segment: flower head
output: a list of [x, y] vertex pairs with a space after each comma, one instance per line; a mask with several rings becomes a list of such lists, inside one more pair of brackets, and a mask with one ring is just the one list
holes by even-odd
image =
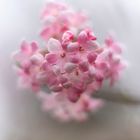
[[[103, 44], [99, 44], [97, 41], [97, 38], [91, 28], [87, 26], [87, 17], [82, 13], [76, 12], [68, 6], [62, 3], [58, 3], [50, 2], [44, 9], [42, 15], [42, 19], [44, 23], [44, 27], [41, 33], [41, 37], [45, 39], [46, 43], [45, 47], [39, 47], [36, 42], [27, 43], [29, 42], [23, 41], [21, 44], [20, 50], [16, 52], [13, 56], [16, 62], [16, 69], [19, 76], [20, 85], [31, 89], [36, 92], [41, 99], [43, 103], [43, 109], [51, 113], [53, 117], [58, 118], [63, 121], [68, 121], [72, 120], [83, 121], [88, 118], [88, 112], [94, 111], [103, 105], [103, 101], [95, 99], [91, 96], [94, 94], [101, 88], [104, 81], [108, 79], [111, 85], [115, 83], [125, 66], [124, 62], [121, 57], [122, 50], [121, 49], [121, 44], [115, 40], [112, 36], [108, 36]], [[47, 87], [47, 91], [43, 90]]]

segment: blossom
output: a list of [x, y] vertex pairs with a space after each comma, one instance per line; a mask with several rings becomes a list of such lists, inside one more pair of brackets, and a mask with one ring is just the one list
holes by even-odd
[[14, 52], [13, 57], [15, 60], [17, 65], [16, 66], [16, 70], [19, 76], [19, 84], [20, 86], [28, 88], [32, 88], [32, 90], [37, 91], [38, 91], [39, 87], [39, 83], [37, 82], [36, 77], [37, 76], [36, 74], [39, 70], [39, 66], [42, 62], [43, 61], [43, 57], [42, 54], [39, 53], [39, 49], [37, 43], [35, 42], [28, 43], [27, 41], [22, 41], [21, 46], [19, 51]]
[[51, 115], [52, 113], [52, 117], [58, 119], [62, 122], [68, 122], [73, 120], [74, 121], [82, 122], [88, 119], [89, 117], [89, 112], [95, 112], [104, 105], [104, 102], [100, 99], [95, 99], [86, 94], [83, 94], [78, 102], [74, 103], [69, 101], [66, 96], [61, 94], [57, 95], [56, 93], [49, 94], [43, 93], [45, 92], [40, 92], [38, 95], [39, 99], [43, 102], [42, 106], [43, 110], [48, 111]]
[[111, 86], [116, 82], [119, 77], [121, 72], [126, 66], [121, 56], [122, 53], [121, 44], [112, 37], [111, 35], [107, 36], [103, 44], [98, 43], [97, 38], [93, 30], [87, 23], [89, 22], [87, 17], [81, 12], [75, 12], [72, 8], [65, 4], [61, 3], [49, 2], [43, 10], [41, 18], [44, 24], [43, 28], [40, 35], [45, 41], [45, 46], [38, 45], [35, 41], [28, 43], [27, 41], [23, 41], [21, 44], [20, 50], [14, 53], [13, 57], [16, 63], [16, 71], [19, 77], [19, 84], [23, 87], [31, 89], [35, 92], [42, 102], [43, 109], [51, 114], [55, 118], [57, 118], [62, 121], [68, 121], [73, 120], [80, 121], [85, 121], [88, 117], [90, 112], [94, 112], [98, 109], [103, 105], [103, 101], [100, 99], [96, 99], [92, 97], [103, 85], [104, 81], [109, 80]]
[[57, 38], [62, 37], [62, 35], [65, 31], [70, 30], [72, 30], [75, 34], [79, 32], [78, 31], [84, 28], [84, 27], [88, 27], [88, 22], [87, 17], [84, 12], [75, 12], [74, 9], [67, 5], [63, 3], [49, 2], [49, 4], [48, 2], [42, 11], [41, 18], [41, 19], [43, 22], [43, 28], [41, 30], [40, 34], [42, 38], [46, 41], [51, 37], [53, 37]]

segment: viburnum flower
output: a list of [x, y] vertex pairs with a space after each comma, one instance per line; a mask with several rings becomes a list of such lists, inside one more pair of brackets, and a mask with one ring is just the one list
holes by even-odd
[[64, 32], [68, 30], [72, 30], [75, 34], [80, 30], [85, 28], [83, 27], [88, 27], [88, 23], [89, 23], [87, 19], [88, 19], [85, 13], [81, 11], [77, 12], [74, 11], [74, 9], [64, 3], [62, 3], [50, 2], [46, 4], [42, 11], [42, 14], [41, 19], [43, 23], [43, 28], [42, 28], [40, 33], [41, 37], [45, 40], [47, 40], [51, 37], [53, 37], [57, 38], [61, 37]]
[[16, 70], [19, 76], [19, 80], [20, 86], [28, 88], [32, 88], [32, 90], [37, 91], [38, 91], [39, 87], [39, 83], [37, 83], [36, 76], [36, 74], [39, 70], [39, 65], [42, 63], [43, 57], [38, 51], [39, 48], [38, 47], [37, 43], [35, 42], [28, 43], [27, 41], [22, 41], [21, 46], [19, 51], [14, 52], [13, 56], [15, 61], [17, 65]]
[[58, 119], [63, 122], [67, 122], [73, 120], [80, 122], [82, 122], [88, 119], [89, 112], [95, 112], [100, 108], [102, 107], [104, 103], [103, 102], [101, 99], [95, 99], [90, 96], [86, 94], [83, 94], [79, 100], [75, 103], [69, 101], [65, 95], [65, 94], [56, 95], [56, 93], [48, 94], [45, 93], [45, 92], [41, 92], [38, 94], [40, 99], [43, 101], [43, 105], [42, 106], [43, 110], [49, 112], [54, 118]]
[[91, 28], [86, 25], [88, 23], [87, 18], [80, 13], [74, 11], [65, 4], [59, 3], [50, 2], [45, 8], [42, 15], [42, 20], [44, 21], [45, 27], [41, 33], [41, 38], [42, 36], [46, 43], [45, 47], [41, 47], [35, 42], [29, 43], [25, 41], [22, 42], [20, 50], [16, 52], [13, 56], [16, 62], [16, 70], [19, 76], [20, 85], [21, 85], [27, 88], [31, 88], [37, 95], [43, 103], [43, 109], [49, 112], [55, 118], [57, 118], [62, 121], [71, 121], [69, 120], [83, 121], [87, 119], [89, 112], [94, 112], [103, 105], [103, 101], [100, 99], [96, 99], [91, 96], [102, 87], [103, 82], [108, 79], [112, 86], [119, 77], [121, 71], [125, 68], [125, 64], [121, 57], [122, 50], [121, 48], [121, 44], [115, 40], [111, 35], [106, 38], [103, 44], [99, 44], [97, 41], [97, 38]]

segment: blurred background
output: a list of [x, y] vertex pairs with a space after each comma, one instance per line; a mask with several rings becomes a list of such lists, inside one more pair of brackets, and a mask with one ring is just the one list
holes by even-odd
[[[0, 140], [73, 140], [125, 140], [140, 140], [140, 105], [124, 104], [115, 102], [107, 101], [105, 106], [95, 114], [93, 114], [89, 121], [82, 123], [74, 123], [62, 124], [52, 119], [40, 109], [40, 104], [35, 95], [27, 91], [19, 89], [16, 84], [17, 78], [12, 68], [11, 54], [14, 50], [18, 49], [20, 41], [24, 38], [28, 40], [35, 40], [40, 41], [38, 34], [41, 24], [39, 18], [41, 9], [45, 3], [45, 0], [0, 0]], [[96, 35], [98, 36], [98, 39], [101, 43], [108, 31], [114, 31], [118, 40], [119, 40], [125, 44], [124, 51], [124, 58], [129, 61], [130, 64], [127, 70], [125, 70], [121, 78], [115, 86], [115, 87], [107, 89], [106, 86], [100, 91], [103, 93], [120, 94], [134, 98], [140, 99], [140, 43], [140, 0], [105, 0], [107, 1], [99, 0], [64, 0], [77, 9], [85, 10], [92, 19], [92, 25]]]

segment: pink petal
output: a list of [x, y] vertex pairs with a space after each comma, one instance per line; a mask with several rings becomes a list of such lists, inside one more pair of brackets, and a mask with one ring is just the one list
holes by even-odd
[[79, 63], [80, 59], [77, 55], [70, 55], [69, 57], [69, 61], [73, 63]]
[[97, 54], [93, 52], [89, 52], [91, 53], [88, 53], [87, 58], [89, 63], [94, 63], [97, 57]]
[[34, 41], [32, 42], [31, 43], [32, 52], [36, 52], [38, 50], [38, 46], [37, 42]]
[[25, 53], [26, 54], [30, 54], [31, 52], [30, 44], [26, 41], [24, 39], [21, 44], [21, 52]]
[[50, 53], [52, 54], [47, 54], [45, 57], [48, 63], [51, 64], [56, 64], [56, 63], [58, 59], [58, 55], [56, 54]]
[[111, 48], [114, 52], [120, 54], [122, 51], [121, 46], [123, 45], [121, 44], [114, 39], [113, 36], [109, 35], [105, 40], [105, 45], [106, 43], [107, 47]]
[[40, 35], [43, 39], [48, 40], [54, 33], [51, 26], [46, 26], [48, 27], [43, 28], [40, 33]]
[[117, 42], [116, 42], [112, 44], [112, 47], [113, 51], [119, 54], [123, 52], [122, 51], [121, 46], [123, 45]]

